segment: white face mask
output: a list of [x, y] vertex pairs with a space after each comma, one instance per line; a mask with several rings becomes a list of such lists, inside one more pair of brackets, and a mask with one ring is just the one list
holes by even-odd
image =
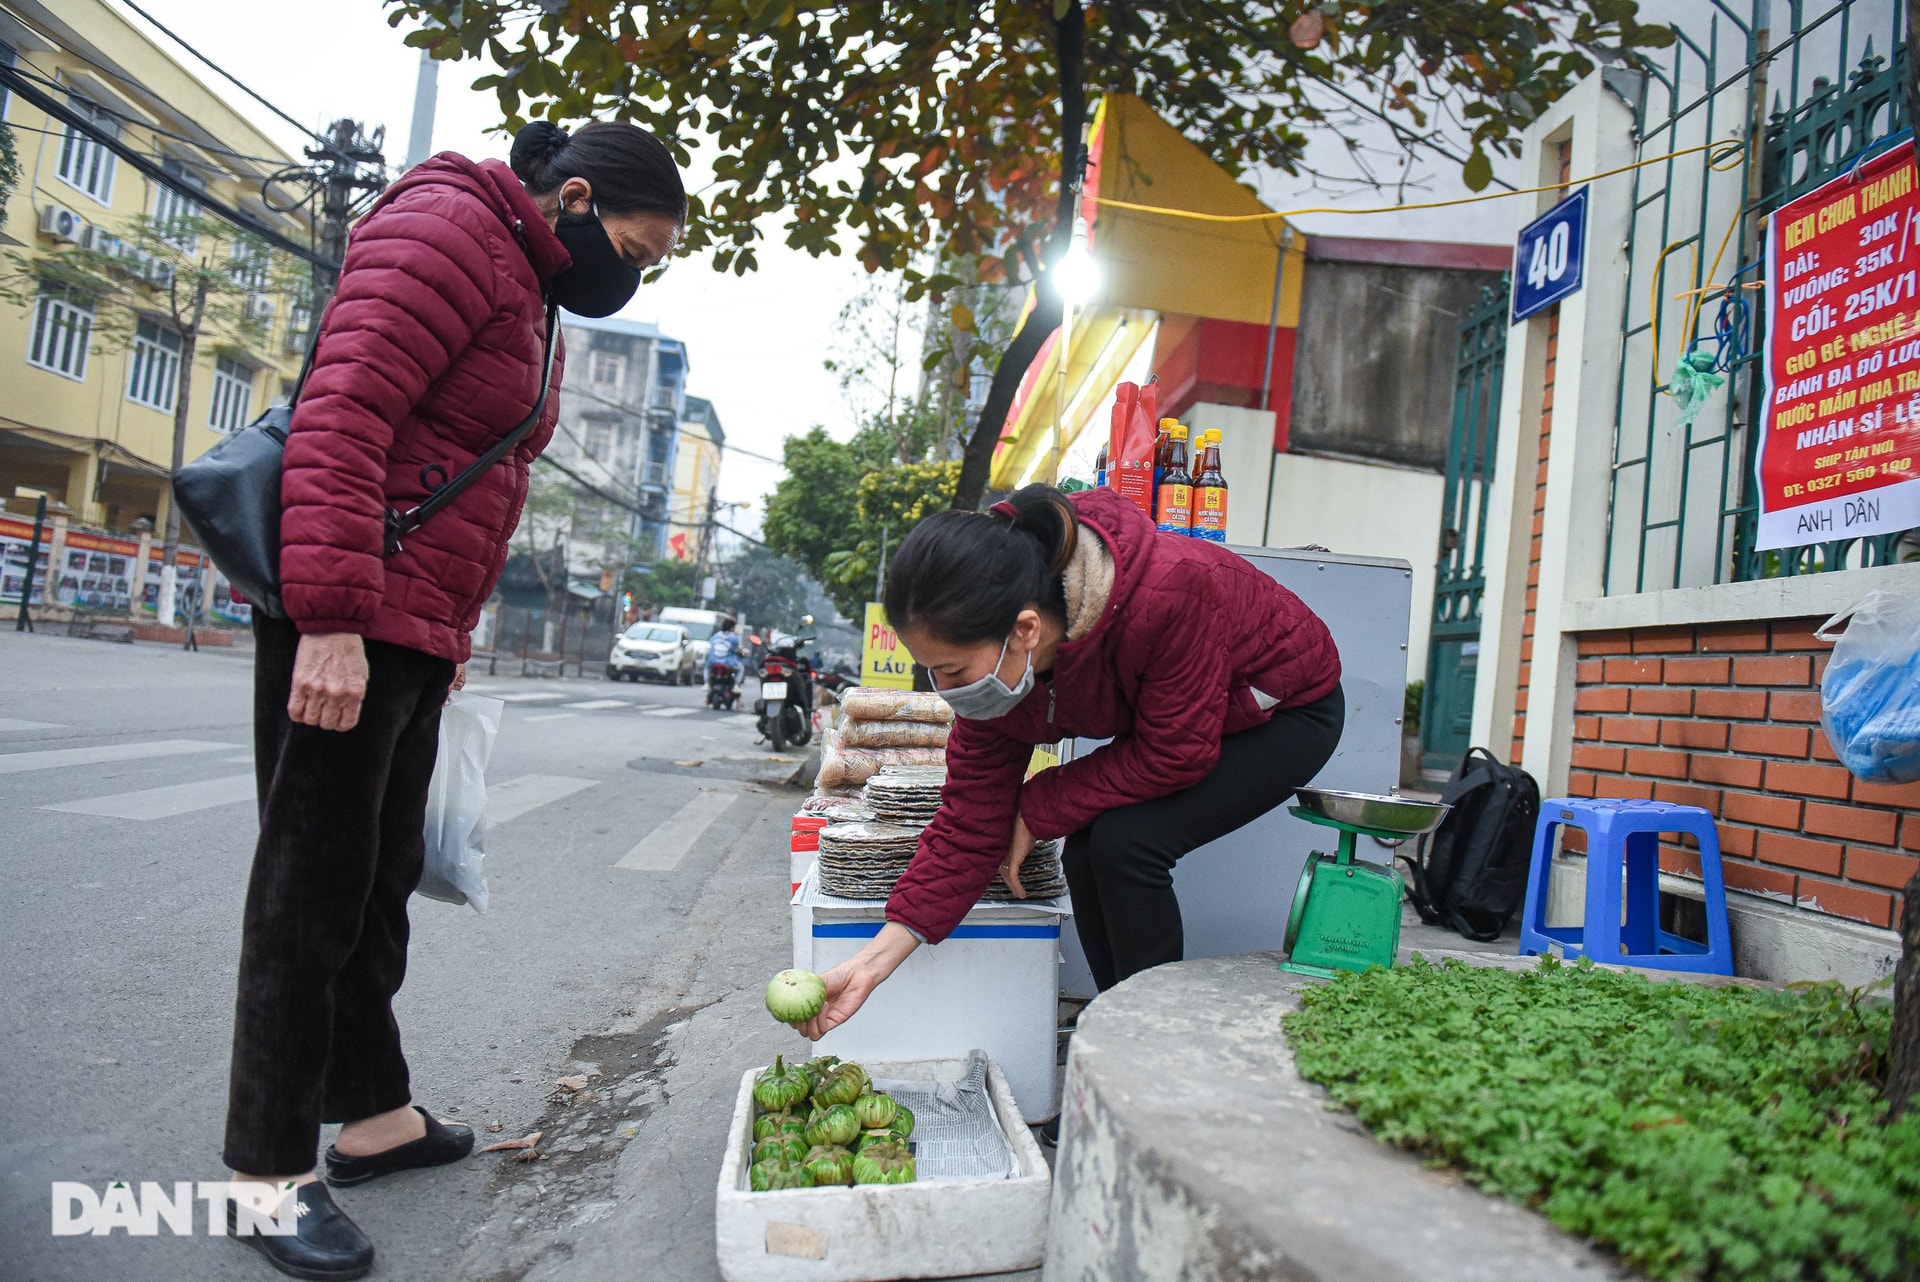
[[1026, 670], [1014, 687], [1009, 687], [1000, 679], [998, 672], [1005, 659], [1011, 638], [1009, 634], [994, 668], [979, 679], [961, 686], [937, 691], [958, 716], [973, 719], [993, 719], [1011, 712], [1032, 689], [1034, 682], [1032, 651], [1027, 652]]

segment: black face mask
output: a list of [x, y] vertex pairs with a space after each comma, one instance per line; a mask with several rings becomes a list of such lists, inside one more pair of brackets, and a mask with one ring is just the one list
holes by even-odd
[[597, 210], [590, 206], [591, 213], [577, 214], [561, 211], [554, 231], [572, 259], [571, 265], [555, 277], [551, 287], [554, 300], [562, 307], [576, 315], [595, 318], [610, 316], [629, 302], [637, 290], [642, 272], [623, 260], [597, 216]]

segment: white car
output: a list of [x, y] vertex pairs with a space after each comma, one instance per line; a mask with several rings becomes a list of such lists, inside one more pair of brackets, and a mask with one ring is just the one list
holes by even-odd
[[606, 672], [610, 682], [624, 679], [637, 682], [643, 678], [685, 685], [697, 683], [700, 675], [695, 647], [685, 628], [677, 624], [645, 621], [633, 624], [616, 640], [609, 656]]

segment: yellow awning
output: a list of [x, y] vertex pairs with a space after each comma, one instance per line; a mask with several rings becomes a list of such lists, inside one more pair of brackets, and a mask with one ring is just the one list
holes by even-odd
[[[1101, 270], [1101, 280], [1092, 303], [1078, 310], [1072, 329], [1066, 414], [1062, 423], [1062, 454], [1078, 438], [1162, 313], [1199, 316], [1265, 326], [1274, 319], [1275, 272], [1281, 271], [1277, 327], [1298, 327], [1306, 237], [1294, 233], [1282, 261], [1282, 221], [1217, 224], [1102, 206], [1112, 200], [1214, 214], [1248, 214], [1268, 211], [1255, 195], [1133, 95], [1111, 94], [1100, 100], [1089, 136], [1090, 161], [1081, 213], [1089, 225], [1089, 247]], [[992, 489], [1017, 486], [1037, 461], [1046, 477], [1045, 456], [1052, 451], [1059, 374], [1057, 330], [1035, 359], [1017, 396], [989, 475]]]

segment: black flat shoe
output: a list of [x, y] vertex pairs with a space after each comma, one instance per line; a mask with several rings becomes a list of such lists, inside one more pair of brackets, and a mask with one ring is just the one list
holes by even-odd
[[474, 1148], [474, 1134], [470, 1127], [462, 1125], [444, 1125], [416, 1104], [415, 1109], [425, 1120], [426, 1132], [421, 1138], [368, 1156], [349, 1156], [341, 1154], [334, 1145], [329, 1145], [324, 1155], [325, 1181], [335, 1187], [352, 1187], [398, 1171], [443, 1165], [465, 1158]]
[[326, 1186], [315, 1180], [299, 1187], [295, 1193], [296, 1232], [291, 1235], [242, 1234], [237, 1233], [237, 1207], [230, 1201], [227, 1207], [228, 1233], [234, 1240], [261, 1253], [276, 1269], [292, 1277], [327, 1281], [363, 1278], [372, 1268], [376, 1249], [358, 1226], [333, 1202]]
[[1057, 1148], [1060, 1134], [1060, 1118], [1057, 1116], [1041, 1124], [1036, 1128], [1040, 1141], [1045, 1147], [1052, 1149]]

